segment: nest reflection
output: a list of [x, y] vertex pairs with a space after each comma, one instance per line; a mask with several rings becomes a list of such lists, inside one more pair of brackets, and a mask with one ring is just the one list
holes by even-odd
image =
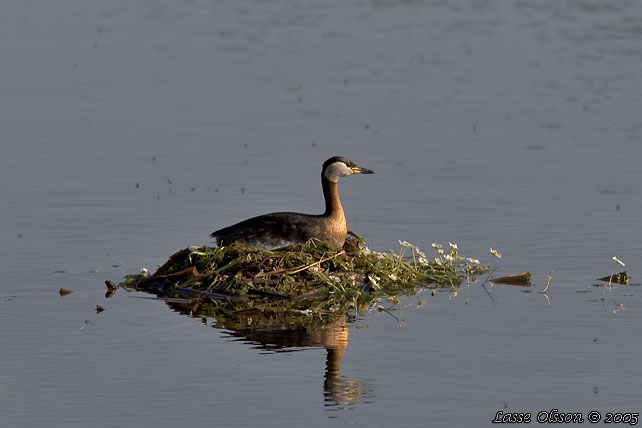
[[363, 399], [364, 384], [359, 381], [347, 379], [341, 376], [341, 362], [348, 344], [349, 324], [355, 321], [355, 316], [344, 312], [326, 314], [322, 317], [306, 315], [304, 311], [293, 311], [287, 304], [271, 302], [237, 310], [223, 311], [214, 306], [202, 305], [195, 307], [192, 301], [183, 299], [164, 299], [172, 309], [182, 314], [202, 319], [204, 323], [213, 318], [212, 327], [223, 330], [230, 336], [249, 344], [258, 349], [276, 352], [297, 351], [307, 348], [325, 348], [327, 353], [323, 381], [324, 397], [326, 405], [355, 405]]

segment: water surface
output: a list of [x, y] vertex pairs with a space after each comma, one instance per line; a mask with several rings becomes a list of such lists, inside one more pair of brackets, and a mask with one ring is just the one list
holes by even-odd
[[[0, 412], [9, 427], [212, 426], [355, 425], [374, 426], [485, 426], [498, 411], [626, 412], [640, 410], [640, 320], [640, 172], [642, 135], [639, 66], [642, 55], [641, 5], [634, 1], [501, 2], [497, 1], [203, 2], [65, 2], [5, 2], [0, 5], [0, 56], [4, 58], [0, 92], [0, 194], [2, 199], [0, 309], [3, 377], [0, 381]], [[106, 301], [102, 281], [158, 265], [179, 248], [207, 243], [209, 232], [250, 216], [276, 210], [323, 211], [319, 180], [321, 162], [333, 155], [344, 155], [378, 174], [342, 179], [340, 189], [350, 229], [366, 237], [371, 248], [384, 251], [407, 239], [427, 250], [432, 242], [457, 242], [463, 255], [488, 260], [488, 247], [498, 248], [504, 257], [494, 262], [506, 274], [529, 269], [533, 275], [533, 289], [502, 286], [472, 288], [466, 305], [466, 290], [407, 298], [392, 313], [373, 311], [337, 331], [333, 340], [346, 344], [342, 358], [328, 359], [330, 338], [304, 336], [277, 346], [226, 328], [178, 314], [148, 295], [120, 292]], [[618, 308], [594, 279], [616, 270], [612, 255], [624, 261], [633, 283], [613, 289]], [[554, 270], [548, 301], [540, 292]], [[61, 285], [75, 291], [62, 299], [57, 293]]]

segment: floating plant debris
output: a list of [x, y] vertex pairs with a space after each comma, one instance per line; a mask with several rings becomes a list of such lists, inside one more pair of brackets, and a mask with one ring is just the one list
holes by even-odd
[[522, 272], [511, 275], [501, 277], [497, 278], [491, 278], [491, 282], [498, 284], [514, 285], [530, 287], [531, 285], [530, 280], [531, 276], [531, 272], [525, 271], [527, 272]]
[[600, 278], [598, 280], [606, 282], [608, 282], [620, 284], [625, 284], [629, 283], [630, 279], [631, 278], [627, 276], [627, 273], [628, 272], [624, 271], [619, 273], [614, 273], [610, 275]]
[[65, 296], [73, 292], [72, 290], [62, 287], [59, 290], [60, 297], [61, 296]]
[[116, 291], [118, 287], [118, 286], [111, 281], [106, 279], [105, 284], [107, 287], [107, 291], [105, 294], [105, 298], [109, 298], [113, 296], [113, 295]]

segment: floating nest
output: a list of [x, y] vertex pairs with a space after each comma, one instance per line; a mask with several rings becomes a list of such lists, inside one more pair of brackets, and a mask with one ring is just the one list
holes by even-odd
[[117, 286], [108, 281], [107, 286], [113, 291], [117, 288], [148, 292], [163, 298], [175, 310], [195, 316], [216, 316], [223, 325], [227, 319], [232, 322], [258, 311], [267, 322], [282, 323], [302, 315], [312, 319], [320, 319], [322, 324], [329, 322], [335, 313], [342, 314], [360, 312], [370, 307], [381, 298], [415, 294], [423, 289], [456, 289], [460, 283], [485, 271], [487, 267], [460, 257], [455, 246], [447, 252], [435, 245], [435, 258], [429, 261], [420, 249], [404, 241], [400, 243], [399, 251], [376, 252], [369, 249], [362, 238], [350, 233], [343, 247], [338, 249], [314, 238], [305, 244], [270, 250], [250, 248], [238, 243], [222, 247], [189, 247], [175, 253], [151, 275], [143, 273], [128, 276]]

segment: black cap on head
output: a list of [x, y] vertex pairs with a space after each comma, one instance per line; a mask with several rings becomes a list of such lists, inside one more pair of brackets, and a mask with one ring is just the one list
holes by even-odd
[[322, 168], [322, 171], [326, 169], [327, 167], [333, 163], [337, 162], [341, 162], [345, 164], [350, 168], [356, 166], [356, 164], [348, 159], [344, 157], [338, 156], [334, 156], [325, 161]]

